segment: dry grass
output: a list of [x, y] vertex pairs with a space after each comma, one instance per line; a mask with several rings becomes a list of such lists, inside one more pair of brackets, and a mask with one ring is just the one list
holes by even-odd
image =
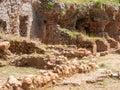
[[103, 38], [94, 36], [89, 36], [83, 33], [82, 33], [75, 31], [70, 31], [69, 29], [63, 28], [59, 28], [62, 32], [67, 33], [70, 37], [75, 38], [77, 38], [77, 36], [80, 36], [81, 38], [94, 41], [98, 39], [102, 39], [103, 41]]
[[119, 4], [119, 0], [59, 0], [62, 2], [70, 2], [68, 3], [74, 2], [78, 2], [76, 3], [80, 2], [78, 3], [84, 3], [97, 2], [105, 3], [110, 4]]
[[31, 74], [34, 75], [32, 74], [37, 74], [38, 73], [40, 69], [38, 69], [30, 67], [20, 67], [10, 66], [6, 66], [4, 67], [0, 67], [0, 79], [3, 78], [7, 78], [7, 77], [12, 75], [17, 77]]

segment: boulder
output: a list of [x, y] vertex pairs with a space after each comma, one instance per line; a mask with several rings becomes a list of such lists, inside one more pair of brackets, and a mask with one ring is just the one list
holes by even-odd
[[23, 79], [23, 83], [25, 84], [29, 84], [28, 85], [32, 84], [32, 79], [29, 77], [27, 77]]
[[33, 82], [31, 77], [27, 77], [23, 78], [23, 81], [22, 86], [23, 90], [30, 90], [34, 88], [33, 86]]
[[18, 85], [19, 86], [20, 85], [21, 87], [21, 84], [19, 80], [13, 76], [10, 76], [8, 79], [8, 83], [11, 85]]
[[96, 42], [97, 48], [97, 52], [99, 52], [108, 51], [110, 48], [110, 44], [104, 39], [98, 39], [94, 42]]
[[119, 54], [120, 54], [120, 49], [117, 49], [115, 52]]
[[109, 52], [107, 51], [103, 51], [105, 52], [101, 52], [100, 55], [100, 56], [104, 56], [108, 55]]
[[104, 36], [110, 45], [110, 48], [118, 48], [119, 46], [119, 42], [115, 40], [115, 39], [110, 37], [107, 32], [106, 34], [105, 32]]
[[5, 42], [1, 42], [0, 45], [0, 50], [5, 51], [9, 49], [10, 45], [11, 44], [7, 41], [3, 41]]

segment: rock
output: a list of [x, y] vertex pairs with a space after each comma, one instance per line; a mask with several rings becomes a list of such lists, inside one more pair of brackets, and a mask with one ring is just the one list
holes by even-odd
[[5, 61], [0, 61], [0, 67], [3, 67], [7, 65], [7, 62]]
[[[6, 82], [6, 87], [3, 87], [8, 89], [5, 89], [6, 90], [23, 90], [21, 89], [22, 83], [22, 82], [18, 80], [18, 79], [13, 76], [10, 76], [8, 79], [7, 84]], [[4, 89], [3, 89], [3, 90], [4, 90]]]
[[88, 66], [90, 66], [92, 70], [94, 70], [98, 68], [97, 64], [95, 63], [89, 63]]
[[79, 67], [79, 73], [82, 73], [84, 70], [84, 68], [81, 64]]
[[43, 82], [44, 84], [48, 83], [51, 79], [50, 76], [43, 76]]
[[118, 49], [114, 52], [120, 54], [120, 49]]
[[87, 80], [86, 83], [91, 83], [89, 84], [96, 83], [96, 80]]
[[23, 78], [22, 83], [22, 89], [25, 90], [30, 90], [34, 88], [33, 83], [33, 78], [32, 78], [28, 76], [27, 76]]
[[104, 56], [108, 55], [109, 52], [107, 51], [103, 51], [105, 52], [101, 52], [100, 55], [100, 56]]
[[107, 40], [110, 45], [110, 48], [118, 48], [119, 46], [119, 42], [112, 38], [111, 38], [107, 39]]
[[23, 83], [29, 85], [33, 84], [32, 83], [32, 79], [30, 77], [26, 77], [23, 79]]
[[119, 42], [113, 38], [110, 37], [108, 33], [104, 33], [104, 36], [110, 45], [110, 48], [119, 48]]
[[52, 69], [54, 65], [52, 63], [51, 65], [51, 61], [49, 66], [49, 62], [48, 64], [49, 60], [44, 60], [49, 58], [47, 58], [43, 55], [37, 54], [39, 55], [33, 55], [35, 54], [32, 55], [21, 55], [21, 57], [14, 61], [13, 65], [18, 66], [28, 66], [35, 67], [41, 69]]
[[[10, 46], [11, 44], [10, 48], [9, 48], [12, 53], [21, 54], [19, 53], [26, 54], [30, 54], [35, 53], [44, 54], [45, 52], [45, 48], [41, 47], [39, 43], [38, 41], [38, 43], [34, 42], [31, 40], [24, 39], [20, 38], [20, 41], [15, 40], [17, 41], [15, 41], [11, 40], [10, 42]], [[16, 46], [17, 46], [17, 47], [16, 48]]]
[[112, 73], [112, 71], [110, 70], [105, 69], [101, 69], [101, 73], [104, 74], [111, 75]]
[[56, 85], [54, 84], [58, 83], [54, 80], [52, 82], [52, 84]]
[[77, 46], [82, 48], [86, 48], [86, 49], [91, 51], [93, 55], [94, 54], [95, 55], [97, 51], [97, 47], [95, 42], [91, 40], [85, 39], [83, 38], [85, 37], [81, 37], [84, 39], [82, 41], [81, 38], [78, 38]]
[[1, 42], [0, 45], [0, 50], [5, 51], [9, 49], [10, 45], [11, 44], [7, 41], [3, 41], [5, 42]]
[[86, 49], [78, 49], [79, 53], [82, 54], [84, 55], [82, 56], [88, 56], [92, 54], [91, 51], [90, 51]]
[[71, 69], [69, 69], [70, 74], [71, 73], [75, 73], [77, 68], [73, 65], [72, 67], [71, 65]]
[[113, 73], [109, 76], [112, 77], [118, 78], [119, 77], [118, 73]]
[[108, 42], [104, 39], [98, 39], [94, 42], [96, 42], [97, 48], [97, 52], [99, 52], [108, 51], [110, 48], [110, 46]]
[[38, 85], [39, 86], [43, 84], [44, 82], [42, 75], [37, 75], [34, 79], [34, 83]]
[[57, 73], [49, 72], [48, 75], [50, 76], [51, 80], [54, 80], [58, 78], [59, 77]]
[[18, 81], [18, 79], [13, 76], [10, 76], [8, 79], [8, 84], [12, 85], [13, 86], [21, 86], [22, 85], [20, 81]]

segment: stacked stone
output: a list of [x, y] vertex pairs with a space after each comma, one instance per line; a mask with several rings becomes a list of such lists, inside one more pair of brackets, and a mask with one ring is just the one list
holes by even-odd
[[67, 57], [79, 57], [88, 56], [92, 54], [91, 51], [90, 51], [86, 49], [79, 48], [78, 50], [65, 50], [61, 52], [61, 54]]
[[[31, 5], [30, 0], [21, 0], [23, 1], [19, 0], [3, 0], [5, 1], [1, 1], [0, 6], [0, 25], [1, 29], [0, 27], [1, 31], [3, 31], [5, 33], [9, 33], [14, 34], [18, 36], [20, 35], [19, 32], [21, 32], [20, 29], [24, 29], [21, 31], [25, 32], [25, 36], [24, 34], [25, 37], [30, 37], [30, 34], [32, 26], [32, 9]], [[24, 16], [28, 18], [27, 19], [26, 21], [24, 20], [20, 20], [22, 19], [18, 17], [21, 17], [19, 16], [24, 17]], [[24, 25], [22, 24], [25, 23]]]
[[54, 69], [54, 72], [57, 73], [58, 73], [58, 75], [62, 77], [66, 76], [70, 76], [76, 73], [84, 73], [92, 71], [90, 70], [95, 70], [97, 68], [97, 64], [96, 63], [92, 63], [86, 64], [85, 63], [74, 60], [72, 62], [65, 64], [56, 66]]
[[21, 8], [20, 15], [20, 35], [23, 37], [31, 38], [30, 37], [32, 33], [32, 29], [31, 31], [32, 27], [32, 20], [33, 22], [32, 13], [32, 7], [30, 2], [29, 1], [27, 2], [26, 0], [25, 4], [24, 2]]
[[[21, 39], [21, 41], [12, 41], [11, 39], [10, 43], [11, 45], [10, 50], [12, 53], [21, 54], [19, 53], [26, 54], [30, 54], [35, 52], [40, 53], [41, 53], [41, 54], [45, 52], [45, 49], [36, 44], [35, 42], [24, 40]], [[16, 46], [17, 46], [17, 47], [16, 48]]]
[[19, 17], [20, 9], [22, 5], [21, 1], [19, 0], [11, 0], [13, 1], [9, 1], [8, 4], [9, 8], [8, 12], [10, 24], [10, 29], [11, 33], [16, 35], [19, 36]]
[[1, 1], [0, 4], [0, 32], [3, 32], [8, 33], [9, 31], [9, 17], [7, 13], [7, 8], [8, 10], [9, 6], [8, 7], [6, 1]]
[[[34, 1], [32, 5], [33, 7], [33, 19], [34, 17], [33, 22], [34, 25], [35, 23], [34, 27], [35, 25], [34, 29], [35, 33], [38, 32], [37, 34], [40, 33], [39, 35], [36, 35], [38, 39], [39, 37], [41, 41], [47, 43], [52, 42], [54, 39], [55, 33], [57, 29], [57, 23], [58, 13], [60, 13], [58, 7], [55, 7], [57, 3], [57, 0], [41, 0], [39, 1]], [[40, 26], [42, 27], [38, 27], [38, 25]]]
[[91, 63], [85, 64], [85, 63], [74, 60], [74, 61], [71, 62], [67, 64], [56, 66], [54, 70], [52, 71], [39, 71], [41, 72], [37, 75], [33, 75], [25, 76], [20, 78], [16, 78], [12, 76], [9, 77], [5, 86], [0, 88], [2, 90], [25, 90], [38, 89], [44, 86], [49, 83], [53, 83], [54, 84], [56, 80], [57, 80], [61, 78], [62, 79], [63, 77], [70, 76], [76, 73], [84, 73], [92, 71], [90, 70], [94, 70], [98, 67], [97, 66], [95, 63]]

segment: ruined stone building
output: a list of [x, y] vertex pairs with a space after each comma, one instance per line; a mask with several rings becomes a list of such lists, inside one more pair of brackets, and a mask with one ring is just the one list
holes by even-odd
[[3, 0], [1, 1], [0, 2], [0, 31], [6, 33], [10, 33], [14, 35], [31, 38], [30, 37], [34, 38], [35, 37], [39, 38], [42, 42], [55, 44], [59, 44], [58, 42], [70, 41], [69, 44], [71, 43], [71, 39], [69, 37], [70, 40], [64, 39], [62, 38], [64, 38], [59, 32], [57, 25], [61, 26], [60, 27], [69, 29], [71, 31], [75, 31], [80, 32], [93, 36], [102, 36], [105, 34], [103, 33], [108, 33], [110, 37], [111, 37], [120, 42], [120, 23], [119, 19], [120, 15], [120, 10], [119, 8], [115, 9], [115, 7], [105, 5], [103, 8], [92, 7], [95, 5], [89, 5], [73, 4], [69, 4], [58, 2], [58, 0]]
[[[30, 35], [29, 36], [32, 26], [32, 8], [30, 2], [23, 2], [20, 0], [4, 0], [0, 2], [0, 26], [1, 32], [10, 33], [17, 35], [19, 35], [25, 37], [29, 37]], [[28, 36], [27, 34], [28, 32]]]
[[[25, 37], [36, 37], [40, 39], [41, 41], [45, 41], [45, 38], [47, 35], [51, 35], [53, 33], [52, 30], [54, 30], [56, 21], [55, 22], [57, 15], [56, 7], [54, 10], [54, 6], [51, 10], [52, 11], [48, 11], [49, 8], [46, 9], [47, 5], [47, 4], [49, 1], [45, 0], [27, 0], [5, 0], [0, 2], [0, 23], [1, 31], [5, 33], [10, 33], [14, 35]], [[47, 38], [46, 40], [49, 41], [50, 38]], [[46, 7], [43, 6], [45, 6], [46, 4]], [[58, 0], [54, 0], [56, 1]], [[48, 31], [46, 31], [47, 29]], [[51, 31], [49, 31], [50, 29]]]

